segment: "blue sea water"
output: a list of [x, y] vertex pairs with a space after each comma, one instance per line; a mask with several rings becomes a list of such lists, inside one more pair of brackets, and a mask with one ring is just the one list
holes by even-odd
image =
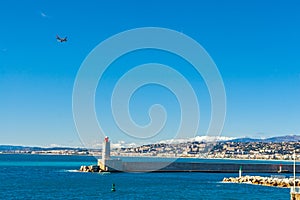
[[[92, 173], [85, 173], [76, 171], [82, 165], [96, 164], [95, 158], [88, 156], [67, 156], [45, 155], [18, 155], [0, 154], [0, 199], [229, 199], [234, 200], [247, 199], [251, 200], [260, 199], [270, 199], [277, 200], [289, 199], [289, 189], [254, 185], [225, 183], [221, 182], [224, 177], [236, 176], [239, 174], [217, 173], [200, 173], [196, 172], [168, 173], [112, 173], [108, 174]], [[111, 186], [114, 182], [116, 186], [116, 192], [111, 192]], [[257, 175], [269, 176], [272, 174], [254, 174]]]

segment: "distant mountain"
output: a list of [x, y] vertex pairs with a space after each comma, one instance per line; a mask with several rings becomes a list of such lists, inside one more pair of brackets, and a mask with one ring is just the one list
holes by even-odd
[[0, 145], [0, 151], [16, 150], [24, 150], [26, 148], [28, 148], [23, 146], [19, 146], [5, 145]]
[[62, 147], [48, 147], [50, 148], [42, 147], [33, 147], [21, 146], [5, 145], [0, 145], [0, 151], [45, 151], [62, 150], [87, 150], [83, 148]]
[[[171, 144], [171, 143], [175, 144], [191, 142], [203, 142], [207, 143], [212, 142], [220, 142], [224, 141], [229, 142], [238, 142], [242, 143], [255, 142], [263, 142], [267, 143], [271, 142], [273, 143], [288, 142], [300, 142], [300, 135], [287, 135], [285, 136], [281, 136], [262, 139], [252, 138], [247, 137], [241, 138], [220, 137], [220, 136], [216, 137], [210, 136], [196, 136], [195, 138], [181, 139], [165, 140], [157, 142], [158, 143], [164, 143]], [[35, 151], [62, 151], [66, 150], [75, 151], [86, 151], [91, 150], [96, 151], [100, 149], [88, 149], [84, 148], [66, 147], [32, 147], [24, 146], [4, 145], [0, 145], [0, 151], [2, 152], [19, 151], [28, 151], [26, 152]], [[126, 144], [122, 142], [121, 144], [116, 143], [112, 144], [113, 148], [117, 148], [126, 147]], [[132, 144], [128, 144], [130, 145], [131, 148]], [[137, 146], [138, 145], [133, 145], [133, 146]]]
[[221, 141], [238, 142], [244, 143], [251, 142], [263, 142], [267, 143], [271, 142], [275, 143], [284, 142], [299, 142], [300, 140], [300, 135], [285, 135], [287, 136], [282, 136], [266, 138], [262, 139], [246, 137], [242, 138], [238, 138], [219, 136], [197, 136], [194, 138], [181, 139], [165, 140], [157, 142], [159, 143], [185, 143], [193, 141], [202, 142], [221, 142]]
[[284, 136], [274, 137], [268, 138], [263, 141], [267, 142], [299, 142], [300, 140], [300, 136], [296, 135], [286, 135], [288, 136]]
[[156, 143], [162, 143], [171, 144], [169, 143], [177, 144], [181, 143], [194, 142], [194, 141], [199, 142], [213, 142], [218, 141], [216, 142], [222, 141], [226, 141], [235, 139], [232, 137], [216, 136], [197, 136], [193, 138], [179, 139], [179, 138], [167, 140], [162, 140]]
[[244, 138], [238, 138], [230, 140], [227, 140], [227, 142], [238, 142], [242, 143], [255, 142], [259, 142], [263, 140], [261, 139], [257, 139], [246, 137]]
[[239, 142], [243, 143], [252, 142], [263, 142], [267, 143], [272, 142], [272, 143], [289, 142], [299, 142], [300, 140], [300, 136], [296, 135], [288, 135], [284, 136], [281, 136], [268, 138], [262, 139], [248, 138], [250, 137], [241, 138], [237, 138], [232, 140], [228, 140], [226, 141], [233, 142]]

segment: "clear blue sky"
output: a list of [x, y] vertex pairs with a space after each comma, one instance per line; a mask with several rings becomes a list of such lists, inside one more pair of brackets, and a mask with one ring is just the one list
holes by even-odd
[[[162, 27], [176, 30], [190, 36], [202, 45], [210, 55], [218, 67], [225, 85], [227, 97], [227, 116], [222, 136], [239, 137], [247, 136], [256, 137], [265, 137], [290, 134], [300, 134], [300, 36], [300, 3], [296, 1], [261, 1], [257, 0], [201, 1], [163, 1], [159, 0], [147, 1], [100, 1], [96, 0], [92, 1], [16, 0], [0, 2], [0, 144], [17, 144], [47, 146], [54, 144], [77, 147], [80, 143], [73, 120], [72, 111], [72, 91], [76, 74], [82, 62], [91, 50], [102, 41], [111, 36], [125, 30], [141, 27]], [[157, 101], [168, 101], [173, 99], [168, 93], [164, 95], [152, 96], [154, 100], [145, 103], [147, 105]], [[209, 112], [204, 107], [203, 112], [208, 117], [203, 117], [199, 131], [202, 136], [209, 118]], [[67, 43], [58, 43], [55, 38], [56, 34], [69, 37]], [[144, 88], [149, 94], [162, 93], [162, 88]], [[139, 114], [133, 111], [133, 118], [142, 125], [146, 119], [139, 119]], [[107, 122], [103, 127], [107, 132], [116, 130]], [[101, 93], [105, 93], [105, 89], [98, 87], [97, 97], [101, 103]], [[133, 102], [143, 98], [142, 93], [136, 92]], [[154, 58], [160, 59], [158, 52], [150, 52]], [[143, 53], [137, 53], [139, 60], [145, 59]], [[176, 123], [176, 110], [170, 121]], [[108, 79], [118, 68], [107, 73]], [[203, 100], [203, 107], [210, 104]], [[164, 56], [172, 63], [172, 57]], [[173, 131], [171, 125], [167, 131]], [[204, 92], [202, 96], [209, 98]], [[98, 111], [101, 106], [96, 105]], [[141, 110], [146, 109], [146, 105]]]

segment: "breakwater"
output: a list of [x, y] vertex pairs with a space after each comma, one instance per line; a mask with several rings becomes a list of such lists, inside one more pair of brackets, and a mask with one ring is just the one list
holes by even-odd
[[[93, 172], [104, 171], [115, 172], [113, 171], [136, 172], [149, 172], [153, 171], [158, 172], [207, 172], [218, 173], [216, 172], [225, 173], [238, 173], [239, 169], [242, 168], [243, 173], [278, 173], [276, 172], [293, 173], [293, 164], [289, 163], [284, 164], [272, 163], [254, 162], [256, 161], [242, 163], [241, 160], [237, 161], [231, 160], [233, 161], [229, 163], [225, 162], [210, 160], [210, 162], [198, 160], [197, 162], [177, 162], [179, 161], [172, 162], [138, 161], [140, 162], [123, 161], [120, 159], [112, 159], [106, 160], [103, 164], [103, 160], [99, 159], [97, 165], [93, 166], [82, 166], [80, 171], [89, 171]], [[296, 172], [300, 172], [300, 165], [296, 165]]]
[[[211, 159], [210, 162], [198, 160], [197, 162], [177, 162], [177, 161], [169, 163], [163, 162], [122, 162], [122, 171], [133, 172], [155, 171], [162, 172], [187, 172], [185, 171], [192, 172], [211, 172], [216, 173], [214, 172], [227, 173], [237, 173], [242, 166], [242, 172], [249, 173], [275, 173], [279, 172], [292, 173], [293, 171], [293, 163], [288, 164], [268, 163], [264, 163], [264, 161], [259, 162], [255, 161], [252, 162], [239, 160], [232, 160], [231, 163], [226, 162], [222, 162], [220, 159], [216, 160]], [[300, 172], [300, 167], [298, 164], [296, 167], [296, 172]]]
[[[158, 162], [122, 162], [122, 170], [120, 171], [133, 172], [155, 171], [162, 172], [186, 172], [184, 171], [193, 172], [210, 172], [217, 173], [215, 172], [226, 173], [237, 173], [241, 166], [244, 172], [249, 173], [276, 173], [280, 171], [280, 170], [284, 172], [289, 173], [293, 172], [293, 164], [278, 165], [280, 164], [247, 163], [243, 164], [244, 163], [232, 163], [212, 162], [206, 163], [208, 162], [174, 162], [170, 163]], [[300, 172], [300, 166], [296, 166], [296, 172]]]
[[[293, 178], [275, 177], [270, 177], [252, 176], [242, 176], [240, 177], [235, 177], [225, 178], [224, 177], [223, 182], [236, 183], [244, 183], [261, 185], [268, 186], [273, 186], [287, 188], [294, 186], [294, 180]], [[295, 179], [295, 186], [300, 186], [300, 179]]]

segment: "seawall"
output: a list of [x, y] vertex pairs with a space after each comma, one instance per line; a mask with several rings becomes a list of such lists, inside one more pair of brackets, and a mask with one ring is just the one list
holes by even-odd
[[[133, 172], [154, 171], [152, 170], [159, 171], [174, 172], [178, 171], [201, 172], [228, 172], [226, 173], [238, 172], [239, 168], [242, 167], [243, 172], [254, 172], [259, 173], [257, 172], [266, 173], [277, 173], [279, 170], [279, 164], [248, 164], [250, 163], [245, 164], [223, 163], [183, 163], [175, 162], [168, 164], [169, 163], [151, 162], [123, 162], [123, 170], [121, 171]], [[287, 172], [293, 172], [293, 165], [282, 165], [281, 167], [282, 171]], [[300, 172], [300, 166], [296, 166], [296, 172]]]
[[[277, 173], [280, 169], [280, 164], [269, 164], [247, 163], [243, 164], [227, 163], [218, 163], [212, 162], [208, 163], [190, 162], [174, 162], [170, 163], [164, 162], [122, 162], [122, 167], [119, 167], [119, 169], [109, 168], [108, 172], [109, 171], [113, 171], [118, 170], [116, 171], [135, 172], [145, 172], [149, 171], [166, 172], [209, 172], [217, 173], [215, 172], [230, 173], [237, 173], [241, 166], [242, 167], [242, 171], [247, 173], [251, 172], [256, 173]], [[281, 167], [281, 172], [292, 173], [293, 171], [293, 164], [282, 164]], [[300, 166], [296, 166], [296, 172], [300, 172]]]

